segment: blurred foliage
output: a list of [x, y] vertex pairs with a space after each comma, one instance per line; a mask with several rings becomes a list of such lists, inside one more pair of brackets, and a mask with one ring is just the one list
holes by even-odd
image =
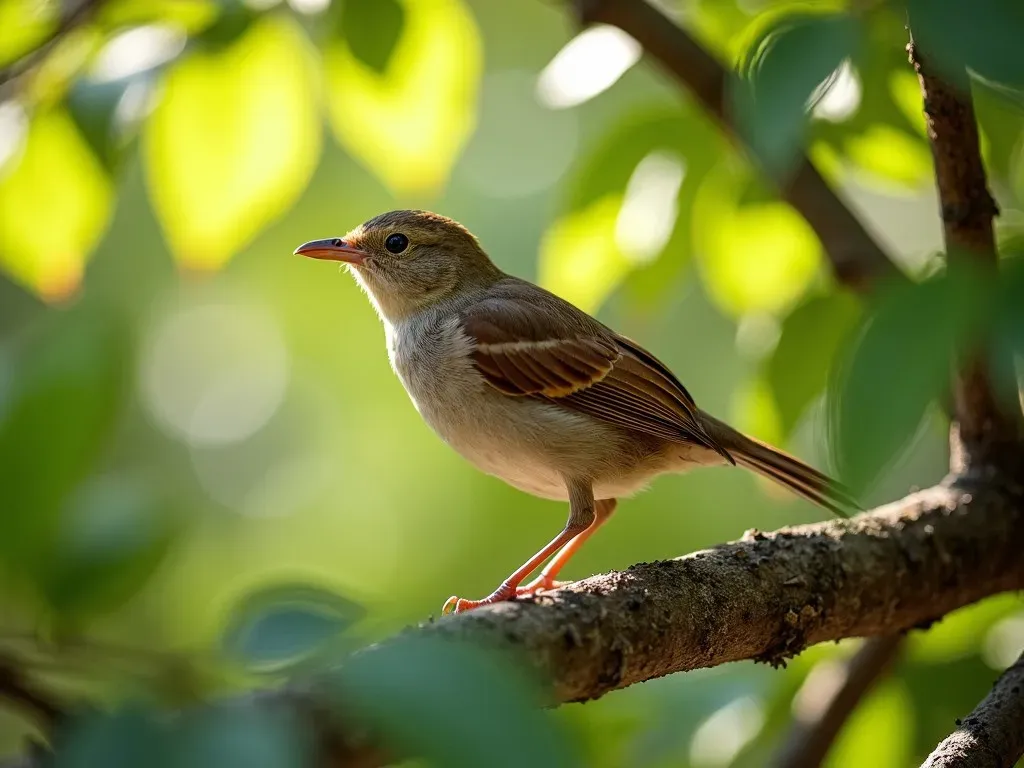
[[[249, 707], [205, 708], [207, 698], [334, 670], [324, 683], [336, 703], [400, 752], [436, 765], [761, 766], [783, 740], [808, 671], [853, 652], [856, 642], [812, 648], [779, 672], [749, 663], [669, 677], [579, 705], [541, 711], [546, 692], [514, 659], [402, 637], [370, 655], [352, 651], [439, 610], [443, 596], [487, 591], [558, 527], [564, 510], [485, 478], [440, 445], [414, 412], [388, 368], [377, 321], [351, 282], [289, 257], [298, 242], [341, 233], [387, 207], [431, 207], [465, 222], [506, 270], [536, 279], [644, 343], [676, 370], [704, 408], [837, 472], [871, 504], [939, 479], [947, 469], [943, 404], [952, 363], [967, 344], [988, 341], [994, 379], [1007, 403], [1017, 404], [1024, 343], [1024, 77], [1018, 49], [1024, 22], [1018, 1], [692, 0], [683, 23], [734, 69], [728, 103], [753, 151], [747, 157], [655, 66], [639, 65], [636, 43], [611, 29], [579, 35], [558, 3], [417, 0], [0, 0], [0, 480], [5, 502], [0, 513], [0, 657], [80, 706], [55, 738], [59, 766], [135, 766], [161, 752], [164, 766], [305, 766], [315, 747], [302, 723]], [[828, 765], [903, 766], [921, 758], [985, 692], [993, 676], [1024, 649], [1024, 605], [1005, 595], [964, 610], [911, 637], [908, 654], [845, 727]], [[820, 518], [820, 511], [744, 474], [723, 469], [659, 480], [656, 492], [636, 498], [570, 565], [573, 576], [702, 548], [742, 531]], [[945, 269], [918, 83], [906, 60], [907, 17], [921, 54], [947, 77], [973, 90], [990, 181], [999, 204], [1004, 281]], [[834, 284], [815, 233], [772, 191], [806, 152], [915, 280], [856, 298]], [[0, 721], [1, 747], [15, 751], [29, 726], [12, 716]], [[165, 718], [166, 707], [198, 703], [186, 717]]]

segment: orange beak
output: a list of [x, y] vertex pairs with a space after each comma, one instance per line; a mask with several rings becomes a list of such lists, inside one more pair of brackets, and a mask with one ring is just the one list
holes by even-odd
[[369, 254], [339, 238], [309, 241], [297, 248], [293, 254], [323, 260], [330, 260], [348, 263], [359, 266], [364, 263]]

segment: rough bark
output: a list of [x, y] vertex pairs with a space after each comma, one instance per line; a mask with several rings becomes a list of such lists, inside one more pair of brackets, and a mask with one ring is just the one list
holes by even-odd
[[1011, 768], [1024, 754], [1024, 655], [1002, 674], [989, 694], [966, 719], [958, 723], [958, 728], [937, 747], [923, 764], [923, 768]]
[[[989, 191], [980, 149], [979, 135], [970, 90], [959, 90], [931, 73], [912, 42], [907, 50], [921, 86], [927, 132], [934, 162], [936, 185], [940, 201], [945, 248], [950, 268], [964, 267], [990, 274], [996, 272], [998, 263], [993, 221], [999, 210]], [[963, 439], [967, 445], [984, 450], [1001, 450], [1004, 445], [1020, 439], [1020, 413], [1007, 413], [1000, 405], [989, 380], [986, 350], [977, 348], [970, 359], [964, 361], [954, 383], [954, 409]]]

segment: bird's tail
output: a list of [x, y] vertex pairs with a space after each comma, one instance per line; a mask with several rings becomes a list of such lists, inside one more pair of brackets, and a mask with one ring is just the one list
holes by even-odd
[[792, 456], [763, 442], [745, 435], [706, 413], [701, 413], [702, 420], [708, 433], [731, 454], [737, 463], [773, 480], [826, 509], [837, 516], [845, 518], [861, 510], [861, 506], [849, 491], [836, 481]]

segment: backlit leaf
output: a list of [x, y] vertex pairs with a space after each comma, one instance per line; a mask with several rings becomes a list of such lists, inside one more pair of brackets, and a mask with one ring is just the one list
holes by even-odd
[[174, 67], [167, 77], [161, 101], [148, 123], [144, 138], [144, 156], [150, 193], [166, 235], [180, 263], [192, 269], [216, 269], [250, 241], [260, 230], [288, 209], [305, 187], [319, 157], [322, 142], [315, 81], [308, 41], [294, 23], [285, 17], [267, 17], [252, 26], [236, 43], [218, 51], [195, 50]]
[[581, 210], [571, 213], [556, 221], [545, 234], [541, 242], [539, 260], [539, 284], [587, 312], [596, 312], [611, 292], [628, 273], [631, 267], [630, 261], [616, 243], [615, 228], [622, 201], [620, 196], [609, 195]]
[[476, 768], [485, 765], [495, 768], [569, 768], [582, 764], [565, 735], [548, 712], [540, 708], [546, 701], [530, 670], [510, 659], [474, 645], [433, 637], [406, 636], [353, 657], [335, 676], [331, 686], [343, 706], [384, 736], [386, 743], [403, 755], [423, 757], [432, 764], [452, 768]]
[[788, 205], [759, 195], [745, 201], [751, 182], [747, 171], [723, 164], [710, 175], [698, 193], [692, 219], [698, 264], [708, 292], [718, 306], [736, 316], [759, 311], [775, 313], [784, 310], [802, 295], [817, 273], [821, 262], [821, 245], [804, 219]]
[[385, 73], [379, 73], [359, 60], [344, 39], [333, 38], [324, 55], [328, 92], [327, 106], [331, 125], [339, 141], [395, 192], [428, 192], [444, 184], [473, 127], [483, 58], [477, 28], [462, 0], [404, 0], [405, 23]]
[[0, 66], [5, 66], [35, 48], [52, 30], [57, 23], [58, 5], [44, 0], [1, 0], [0, 5]]
[[56, 108], [39, 111], [32, 115], [23, 144], [0, 168], [0, 265], [18, 281], [48, 300], [59, 300], [74, 292], [80, 283], [87, 257], [105, 230], [111, 213], [112, 197], [111, 184], [102, 167], [81, 136], [66, 111]]
[[387, 70], [396, 46], [401, 37], [405, 19], [405, 9], [398, 0], [345, 0], [341, 5], [340, 30], [350, 51], [358, 60], [377, 73], [382, 74]]
[[828, 375], [837, 353], [855, 327], [860, 316], [860, 303], [849, 293], [838, 292], [824, 296], [816, 296], [797, 307], [783, 322], [779, 342], [767, 365], [767, 378], [777, 406], [783, 434], [789, 434], [812, 401], [825, 391]]
[[911, 755], [913, 715], [910, 700], [905, 687], [897, 678], [881, 684], [866, 697], [843, 727], [824, 765], [828, 768], [842, 768], [853, 765], [873, 766], [873, 768], [901, 768], [911, 763]]
[[861, 35], [860, 24], [854, 17], [840, 14], [794, 15], [780, 17], [749, 53], [746, 80], [732, 80], [731, 104], [736, 116], [737, 128], [766, 170], [774, 176], [785, 176], [797, 158], [805, 136], [808, 104], [821, 84], [837, 69], [844, 59], [855, 54]]

